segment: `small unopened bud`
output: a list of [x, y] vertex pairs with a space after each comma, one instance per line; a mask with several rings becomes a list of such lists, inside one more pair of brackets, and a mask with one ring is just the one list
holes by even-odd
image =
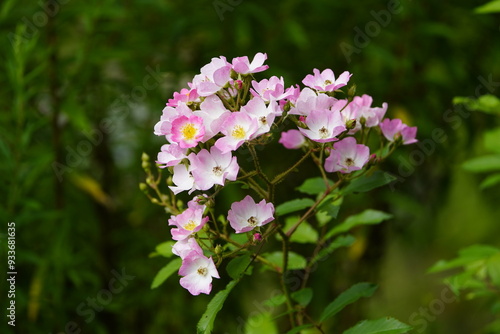
[[146, 183], [142, 183], [142, 181], [139, 185], [140, 190], [144, 192], [146, 192], [148, 189], [148, 187]]
[[256, 233], [254, 234], [253, 235], [253, 241], [256, 243], [260, 242], [261, 240], [262, 242], [262, 235], [260, 233]]
[[232, 69], [231, 69], [230, 74], [230, 76], [233, 80], [237, 80], [239, 76], [239, 74]]
[[143, 159], [142, 164], [142, 168], [146, 170], [150, 168], [150, 163], [148, 161], [144, 161]]
[[366, 122], [366, 118], [365, 117], [361, 117], [359, 120], [360, 124], [363, 126], [365, 126]]
[[142, 161], [145, 162], [149, 162], [150, 158], [148, 154], [144, 152], [143, 151], [141, 158]]
[[351, 119], [346, 122], [346, 126], [347, 130], [350, 130], [355, 128], [356, 126], [356, 119]]
[[243, 82], [240, 80], [236, 80], [234, 81], [235, 87], [239, 90], [241, 90], [243, 87]]
[[351, 100], [352, 100], [356, 93], [356, 86], [354, 83], [349, 89], [347, 95], [348, 95], [348, 99]]
[[146, 182], [149, 186], [150, 185], [154, 184], [154, 179], [152, 177], [148, 177], [146, 178]]
[[214, 249], [215, 254], [219, 255], [222, 254], [222, 249], [221, 245], [217, 244], [219, 245], [216, 245], [215, 250]]
[[154, 204], [159, 204], [159, 202], [157, 198], [151, 198], [151, 202]]
[[376, 154], [374, 153], [375, 154], [371, 154], [368, 161], [366, 165], [367, 167], [368, 168], [377, 164], [378, 164], [379, 160]]

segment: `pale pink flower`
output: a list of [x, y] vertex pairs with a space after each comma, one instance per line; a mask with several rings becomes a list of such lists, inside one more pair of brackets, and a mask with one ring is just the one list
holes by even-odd
[[187, 149], [181, 148], [178, 144], [175, 143], [171, 144], [166, 144], [161, 147], [161, 152], [159, 152], [156, 163], [161, 165], [158, 167], [163, 168], [177, 165], [181, 161], [186, 157]]
[[181, 192], [188, 190], [190, 195], [195, 189], [194, 184], [194, 179], [189, 170], [189, 167], [183, 164], [178, 164], [173, 167], [173, 175], [172, 180], [175, 186], [169, 186], [169, 187], [175, 195]]
[[289, 114], [308, 116], [312, 110], [326, 109], [330, 109], [333, 104], [335, 103], [336, 99], [327, 95], [323, 93], [317, 93], [311, 89], [306, 87], [301, 91], [299, 96], [296, 101], [294, 107], [290, 108]]
[[227, 116], [228, 116], [232, 113], [224, 107], [223, 103], [219, 97], [215, 95], [213, 95], [205, 98], [205, 99], [200, 105], [200, 110], [194, 111], [194, 114], [202, 118], [205, 128], [205, 134], [203, 138], [202, 142], [206, 142], [220, 132], [221, 128], [221, 125]]
[[218, 58], [212, 58], [211, 62], [201, 68], [201, 73], [193, 77], [192, 88], [196, 89], [197, 92], [200, 96], [205, 97], [214, 94], [224, 87], [230, 80], [231, 64], [228, 63], [225, 57], [222, 56]]
[[282, 132], [280, 138], [278, 142], [282, 144], [285, 148], [290, 149], [298, 149], [302, 147], [306, 142], [305, 138], [300, 131], [295, 129], [291, 129], [286, 132]]
[[246, 113], [242, 112], [232, 112], [224, 121], [221, 126], [221, 131], [225, 136], [217, 140], [214, 145], [216, 147], [223, 153], [236, 150], [238, 148], [246, 141], [252, 138], [252, 137], [259, 127], [257, 120], [253, 118]]
[[323, 109], [319, 110], [314, 110], [310, 112], [309, 116], [305, 119], [305, 123], [308, 127], [308, 129], [299, 128], [299, 131], [310, 139], [317, 142], [323, 143], [337, 140], [336, 136], [337, 136], [347, 129], [346, 128], [339, 110], [334, 110]]
[[193, 295], [198, 295], [201, 293], [210, 294], [212, 286], [212, 277], [216, 278], [220, 278], [217, 270], [212, 258], [208, 258], [193, 251], [188, 254], [184, 257], [183, 262], [179, 270], [179, 275], [184, 276], [180, 280], [180, 285], [187, 290]]
[[171, 132], [171, 141], [178, 143], [181, 148], [188, 148], [195, 147], [203, 138], [205, 134], [205, 129], [202, 118], [195, 115], [188, 116], [180, 116], [172, 121]]
[[247, 102], [245, 106], [241, 107], [241, 113], [245, 113], [257, 121], [258, 127], [254, 133], [252, 134], [251, 139], [255, 138], [265, 133], [269, 132], [276, 116], [277, 115], [282, 113], [275, 101], [271, 101], [267, 106], [262, 98], [258, 97], [254, 97], [254, 98]]
[[242, 74], [247, 74], [261, 72], [268, 69], [269, 65], [262, 65], [267, 58], [267, 54], [263, 53], [257, 53], [250, 64], [249, 60], [247, 56], [237, 57], [232, 60], [232, 67], [235, 72]]
[[154, 127], [154, 135], [164, 135], [169, 142], [172, 142], [171, 135], [172, 126], [172, 122], [177, 118], [181, 116], [185, 116], [188, 117], [192, 116], [192, 111], [187, 105], [183, 103], [179, 103], [177, 107], [170, 107], [168, 106], [163, 109], [162, 114], [158, 123]]
[[272, 203], [267, 203], [263, 200], [257, 204], [255, 202], [251, 196], [247, 195], [242, 201], [232, 203], [231, 208], [228, 213], [228, 220], [231, 226], [235, 231], [237, 233], [242, 233], [250, 231], [259, 226], [262, 226], [274, 220], [273, 213], [274, 215], [274, 207]]
[[400, 119], [394, 119], [392, 120], [388, 119], [384, 119], [379, 125], [380, 128], [384, 136], [391, 142], [401, 139], [402, 143], [405, 145], [414, 143], [418, 141], [416, 138], [417, 127], [410, 127], [402, 122]]
[[194, 178], [195, 187], [200, 190], [207, 190], [211, 188], [216, 184], [220, 185], [224, 185], [226, 179], [232, 181], [236, 180], [239, 169], [236, 157], [233, 157], [230, 151], [223, 153], [216, 147], [214, 145], [210, 150], [210, 152], [203, 148], [198, 154], [192, 153], [188, 156], [191, 166], [191, 172]]
[[171, 216], [169, 220], [169, 225], [173, 225], [177, 227], [171, 229], [172, 239], [177, 240], [182, 240], [188, 237], [197, 232], [205, 225], [209, 218], [210, 217], [203, 217], [203, 210], [199, 209], [188, 208], [180, 214], [175, 216]]
[[330, 172], [350, 173], [354, 171], [362, 169], [364, 165], [368, 162], [370, 156], [368, 147], [362, 144], [357, 144], [355, 137], [347, 137], [335, 143], [334, 144], [329, 156], [325, 161], [325, 171]]
[[195, 252], [200, 255], [203, 255], [203, 251], [201, 247], [199, 245], [194, 237], [187, 237], [189, 238], [182, 239], [177, 241], [172, 247], [172, 253], [178, 256], [182, 259], [184, 259], [189, 253], [194, 251]]
[[289, 88], [285, 91], [284, 86], [284, 82], [283, 77], [279, 77], [273, 76], [268, 79], [264, 79], [259, 82], [255, 81], [256, 80], [252, 81], [252, 85], [253, 89], [249, 89], [253, 96], [257, 96], [261, 97], [264, 101], [268, 102], [272, 100], [276, 101], [288, 98], [290, 96], [295, 92]]
[[356, 112], [358, 122], [360, 125], [364, 122], [366, 127], [373, 127], [379, 125], [383, 118], [387, 110], [388, 105], [384, 102], [381, 107], [371, 107], [373, 100], [371, 96], [365, 94], [360, 97], [355, 95], [351, 104], [354, 109], [357, 105]]
[[[167, 106], [173, 107], [177, 107], [180, 103], [184, 103], [186, 104], [190, 102], [198, 101], [199, 96], [196, 90], [196, 89], [189, 88], [191, 89], [184, 88], [179, 92], [174, 92], [173, 94], [173, 98], [168, 100]], [[188, 83], [189, 86], [192, 83]]]
[[315, 89], [319, 91], [326, 91], [331, 92], [346, 85], [350, 78], [352, 74], [346, 71], [341, 74], [337, 79], [331, 69], [325, 69], [322, 73], [317, 69], [313, 70], [314, 75], [309, 74], [303, 79], [302, 83], [307, 86]]

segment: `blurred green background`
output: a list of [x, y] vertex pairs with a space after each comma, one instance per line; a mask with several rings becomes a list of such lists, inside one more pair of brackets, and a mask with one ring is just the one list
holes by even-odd
[[[419, 145], [406, 146], [383, 167], [399, 178], [394, 184], [363, 196], [352, 196], [340, 210], [343, 217], [371, 207], [395, 214], [395, 218], [379, 226], [357, 230], [358, 244], [333, 256], [314, 273], [313, 288], [322, 293], [311, 307], [323, 305], [357, 281], [370, 281], [381, 285], [374, 296], [346, 309], [333, 326], [339, 333], [362, 319], [390, 315], [415, 326], [422, 333], [476, 333], [493, 318], [483, 300], [451, 302], [430, 316], [423, 330], [421, 310], [435, 307], [446, 287], [440, 283], [442, 276], [426, 274], [426, 270], [439, 259], [453, 257], [459, 249], [477, 242], [500, 246], [500, 188], [479, 189], [482, 176], [464, 171], [460, 164], [484, 151], [480, 134], [500, 123], [496, 116], [461, 111], [451, 103], [454, 96], [500, 95], [500, 14], [480, 15], [472, 11], [485, 1], [307, 1], [219, 0], [211, 1], [99, 0], [71, 0], [49, 1], [3, 0], [0, 5], [1, 56], [0, 95], [1, 259], [0, 276], [1, 333], [147, 333], [192, 333], [211, 296], [191, 297], [173, 277], [157, 289], [150, 290], [152, 278], [166, 262], [162, 257], [148, 257], [157, 244], [170, 238], [166, 214], [148, 201], [137, 185], [144, 179], [140, 158], [143, 151], [154, 158], [165, 140], [152, 134], [167, 99], [215, 56], [233, 57], [267, 52], [270, 69], [258, 78], [283, 75], [287, 86], [298, 83], [314, 69], [332, 68], [335, 73], [350, 70], [358, 94], [372, 94], [376, 106], [389, 102], [388, 117], [400, 117], [409, 124], [418, 126]], [[215, 333], [240, 333], [243, 323], [275, 287], [274, 277], [264, 273], [257, 279], [250, 279], [237, 286], [217, 320]], [[16, 222], [16, 328], [6, 325], [7, 222]], [[111, 279], [122, 276], [123, 289], [109, 294]], [[214, 291], [221, 290], [228, 279], [214, 281]], [[106, 301], [93, 307], [92, 300]]]

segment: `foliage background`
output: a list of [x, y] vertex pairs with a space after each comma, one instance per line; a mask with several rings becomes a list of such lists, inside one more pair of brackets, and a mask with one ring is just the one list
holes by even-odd
[[[318, 297], [312, 304], [323, 305], [357, 281], [370, 281], [381, 285], [374, 297], [347, 308], [334, 325], [338, 332], [362, 319], [391, 315], [407, 323], [413, 314], [429, 307], [443, 292], [439, 275], [426, 275], [426, 270], [439, 259], [452, 257], [460, 248], [478, 242], [499, 246], [500, 189], [479, 190], [480, 175], [466, 173], [460, 163], [483, 152], [481, 133], [499, 123], [497, 117], [476, 113], [459, 113], [452, 105], [452, 97], [500, 92], [500, 16], [474, 14], [472, 10], [484, 1], [400, 1], [401, 12], [390, 16], [390, 22], [348, 61], [340, 48], [341, 42], [355, 46], [356, 28], [364, 32], [367, 22], [376, 22], [374, 14], [387, 9], [391, 1], [249, 1], [70, 0], [45, 2], [6, 0], [0, 4], [1, 59], [0, 84], [0, 167], [2, 268], [6, 268], [6, 223], [15, 220], [17, 249], [16, 333], [54, 333], [78, 331], [67, 324], [73, 322], [85, 333], [192, 333], [210, 297], [191, 297], [173, 277], [156, 290], [150, 290], [151, 280], [166, 260], [159, 257], [147, 258], [157, 244], [168, 239], [167, 216], [137, 189], [144, 176], [139, 159], [143, 150], [154, 158], [163, 141], [151, 132], [167, 99], [214, 56], [224, 55], [228, 58], [262, 52], [268, 53], [269, 75], [284, 75], [286, 84], [298, 83], [315, 68], [332, 68], [335, 73], [350, 70], [358, 92], [372, 95], [377, 105], [389, 102], [389, 115], [418, 126], [421, 145], [405, 148], [385, 166], [402, 181], [365, 196], [354, 196], [340, 209], [343, 217], [370, 207], [393, 213], [396, 218], [380, 226], [357, 230], [358, 243], [333, 257], [316, 272], [312, 283]], [[259, 280], [248, 280], [236, 288], [219, 317], [216, 332], [234, 333], [273, 288], [273, 277], [263, 274]], [[475, 333], [492, 319], [488, 308], [481, 300], [463, 301], [450, 303], [427, 323], [426, 333]], [[124, 271], [135, 278], [88, 322], [75, 309], [107, 287], [113, 270]], [[161, 72], [158, 86], [139, 95], [149, 68]], [[6, 309], [6, 270], [0, 270], [1, 310]], [[67, 166], [59, 179], [53, 167], [53, 161]], [[445, 136], [440, 144], [431, 138], [441, 128]], [[2, 334], [13, 332], [4, 319], [0, 325]], [[218, 14], [216, 4], [224, 3], [231, 9]], [[214, 290], [222, 289], [226, 280], [214, 282]], [[478, 90], [486, 79], [492, 84]]]

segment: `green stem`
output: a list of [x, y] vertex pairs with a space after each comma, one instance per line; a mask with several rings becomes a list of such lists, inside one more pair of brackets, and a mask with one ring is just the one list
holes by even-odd
[[292, 301], [289, 289], [285, 281], [285, 277], [288, 269], [288, 258], [289, 238], [283, 231], [280, 227], [278, 230], [278, 232], [282, 238], [283, 266], [281, 275], [280, 280], [283, 292], [286, 298], [287, 312], [288, 310], [290, 324], [293, 329], [295, 327], [295, 323], [293, 301]]
[[277, 175], [271, 182], [271, 184], [275, 185], [282, 181], [286, 176], [292, 172], [312, 153], [313, 149], [311, 149], [300, 159], [292, 166], [284, 172], [281, 172], [283, 173]]

